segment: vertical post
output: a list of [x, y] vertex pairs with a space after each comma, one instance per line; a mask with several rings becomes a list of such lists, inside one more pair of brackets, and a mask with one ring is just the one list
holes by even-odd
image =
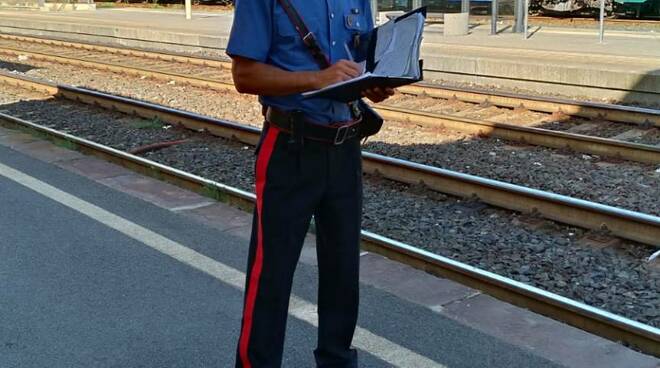
[[604, 39], [604, 22], [605, 4], [605, 0], [600, 0], [600, 15], [599, 36], [599, 43], [603, 43]]
[[497, 29], [498, 9], [498, 1], [496, 0], [491, 0], [491, 35], [496, 35], [497, 33]]
[[185, 0], [185, 7], [186, 19], [188, 20], [192, 19], [192, 7], [191, 0]]
[[470, 0], [461, 0], [461, 12], [464, 13], [469, 13], [470, 9]]
[[524, 30], [524, 38], [525, 40], [528, 39], [528, 24], [529, 4], [529, 0], [524, 0], [524, 26], [523, 24]]
[[412, 9], [416, 9], [421, 7], [422, 5], [422, 0], [412, 0]]
[[512, 28], [512, 32], [515, 33], [519, 33], [523, 31], [523, 12], [522, 8], [524, 7], [523, 0], [515, 0], [514, 7], [514, 16], [515, 22], [513, 27]]

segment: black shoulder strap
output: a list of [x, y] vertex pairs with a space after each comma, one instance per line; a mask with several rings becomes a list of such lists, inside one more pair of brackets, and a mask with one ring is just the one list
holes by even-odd
[[[331, 66], [330, 60], [320, 47], [314, 35], [305, 24], [302, 18], [291, 2], [288, 0], [278, 0], [283, 9], [299, 34], [303, 42], [320, 68], [321, 69], [325, 69]], [[357, 103], [349, 102], [348, 104], [354, 117], [359, 117], [361, 114]]]
[[280, 4], [299, 34], [303, 42], [310, 52], [315, 61], [321, 69], [325, 69], [331, 65], [329, 58], [322, 51], [313, 33], [309, 31], [303, 20], [298, 12], [290, 1], [291, 0], [278, 0], [279, 4]]

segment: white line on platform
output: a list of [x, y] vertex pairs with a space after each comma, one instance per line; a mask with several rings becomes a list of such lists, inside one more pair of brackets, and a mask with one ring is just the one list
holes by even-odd
[[[154, 249], [238, 289], [243, 290], [245, 279], [245, 273], [215, 260], [148, 229], [56, 188], [31, 176], [4, 165], [0, 163], [0, 175], [5, 177], [42, 195], [64, 205]], [[358, 326], [355, 333], [354, 346], [396, 367], [435, 368], [446, 368], [445, 366]], [[295, 296], [291, 296], [289, 313], [296, 318], [317, 327], [317, 306]]]

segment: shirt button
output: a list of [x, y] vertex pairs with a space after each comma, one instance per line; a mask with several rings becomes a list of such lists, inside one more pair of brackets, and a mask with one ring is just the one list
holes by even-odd
[[336, 45], [336, 41], [332, 41], [332, 46], [335, 46]]
[[330, 18], [334, 18], [335, 17], [334, 13], [331, 13], [330, 16]]

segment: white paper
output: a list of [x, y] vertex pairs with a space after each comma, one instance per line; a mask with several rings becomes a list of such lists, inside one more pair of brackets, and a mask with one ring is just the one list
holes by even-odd
[[410, 77], [415, 78], [419, 76], [418, 59], [419, 61], [419, 51], [424, 23], [424, 18], [421, 14], [416, 13], [398, 22], [392, 20], [379, 28], [376, 49], [375, 60], [377, 64], [373, 72], [374, 75], [392, 77]]

